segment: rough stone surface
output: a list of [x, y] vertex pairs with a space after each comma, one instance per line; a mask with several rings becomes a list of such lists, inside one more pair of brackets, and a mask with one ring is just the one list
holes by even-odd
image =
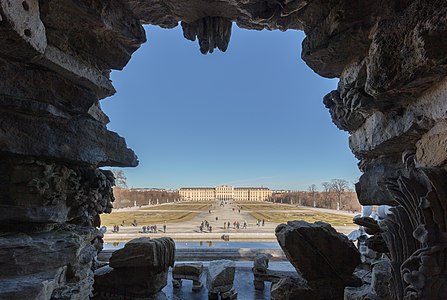
[[254, 271], [261, 273], [266, 273], [269, 265], [269, 261], [272, 256], [270, 254], [258, 253], [255, 258], [253, 266]]
[[136, 298], [153, 297], [166, 286], [169, 267], [174, 267], [175, 247], [174, 241], [170, 238], [165, 237], [157, 239], [141, 238], [132, 240], [125, 245], [125, 247], [114, 252], [111, 257], [109, 266], [105, 266], [95, 271], [94, 295], [94, 299], [107, 299], [115, 297], [132, 297]]
[[346, 276], [351, 276], [355, 268], [360, 262], [359, 252], [353, 243], [347, 239], [345, 235], [339, 233], [327, 223], [319, 222], [312, 224], [302, 221], [291, 221], [286, 224], [279, 225], [276, 229], [276, 235], [280, 245], [287, 257], [297, 270], [306, 280], [313, 280], [323, 278], [338, 278]]
[[31, 227], [16, 233], [0, 234], [0, 263], [2, 267], [2, 273], [0, 277], [0, 299], [86, 299], [90, 294], [93, 284], [92, 262], [101, 246], [101, 234], [93, 228], [64, 224], [39, 227]]
[[318, 296], [307, 283], [303, 278], [297, 277], [287, 277], [283, 278], [276, 283], [272, 285], [271, 290], [271, 300], [293, 300], [297, 299], [304, 300], [310, 300], [319, 299]]
[[25, 159], [18, 160], [10, 158], [8, 159], [0, 159], [0, 199], [0, 223], [9, 224], [13, 222], [51, 223], [55, 222], [60, 223], [68, 222], [88, 226], [100, 226], [99, 213], [111, 213], [113, 199], [112, 188], [114, 181], [112, 172], [89, 167], [68, 166], [57, 163], [50, 163], [39, 160]]
[[203, 263], [199, 262], [194, 262], [196, 263], [177, 263], [174, 268], [172, 272], [173, 276], [180, 275], [187, 275], [200, 277], [203, 272]]
[[356, 287], [346, 287], [345, 292], [344, 299], [349, 300], [366, 300], [370, 299], [379, 300], [394, 299], [394, 297], [391, 293], [390, 285], [392, 280], [391, 269], [391, 263], [387, 260], [382, 260], [375, 263], [371, 266], [372, 270], [370, 275], [365, 282], [363, 286], [355, 288]]
[[93, 289], [93, 271], [97, 254], [102, 248], [102, 233], [96, 229], [100, 224], [99, 214], [110, 213], [112, 208], [114, 179], [111, 171], [98, 170], [98, 166], [135, 166], [139, 163], [132, 150], [128, 149], [124, 140], [115, 133], [107, 130], [108, 117], [101, 111], [99, 101], [115, 92], [109, 77], [111, 69], [122, 69], [132, 54], [145, 40], [145, 31], [126, 3], [120, 0], [106, 1], [78, 1], [0, 0], [0, 108], [0, 228], [0, 299], [43, 299], [84, 300], [89, 298]]
[[170, 238], [151, 239], [146, 237], [130, 240], [123, 248], [113, 252], [112, 256], [110, 259], [110, 267], [115, 269], [126, 268], [148, 268], [152, 272], [166, 271], [170, 267], [174, 267], [175, 247], [174, 241]]
[[233, 286], [234, 277], [235, 271], [235, 262], [228, 260], [217, 260], [215, 261], [211, 261], [208, 268], [207, 273], [207, 288], [210, 293], [216, 293], [229, 291]]
[[[386, 204], [394, 206], [389, 216], [380, 223], [379, 241], [383, 240], [391, 258], [392, 274], [392, 296], [397, 299], [445, 299], [447, 282], [446, 226], [445, 185], [447, 161], [446, 149], [447, 95], [447, 44], [444, 38], [447, 26], [447, 6], [445, 0], [379, 0], [363, 1], [341, 0], [226, 0], [218, 1], [142, 0], [80, 1], [62, 0], [0, 0], [0, 156], [0, 212], [1, 234], [13, 239], [16, 234], [35, 234], [51, 231], [57, 236], [56, 227], [65, 224], [78, 226], [74, 230], [81, 234], [84, 226], [91, 230], [99, 223], [99, 213], [110, 212], [112, 199], [108, 187], [102, 188], [102, 182], [111, 182], [98, 166], [135, 166], [139, 161], [121, 138], [106, 128], [108, 119], [100, 109], [99, 101], [115, 92], [110, 79], [111, 70], [124, 68], [131, 56], [146, 39], [142, 24], [152, 24], [171, 29], [181, 23], [187, 40], [198, 39], [201, 53], [210, 53], [216, 48], [225, 51], [229, 45], [232, 23], [242, 28], [258, 30], [305, 30], [301, 58], [320, 76], [340, 78], [337, 89], [328, 93], [323, 100], [336, 126], [350, 133], [349, 144], [363, 174], [355, 187], [361, 204]], [[22, 286], [5, 272], [2, 291], [10, 291], [7, 297], [14, 299], [14, 291], [31, 291], [25, 298], [32, 295], [57, 298], [81, 298], [88, 294], [92, 275], [85, 272], [73, 281], [63, 281], [60, 270], [26, 275]], [[62, 173], [49, 179], [38, 167], [24, 166], [23, 159], [42, 162], [48, 166], [56, 164], [59, 171], [72, 170], [74, 175]], [[8, 176], [23, 167], [24, 181], [16, 184]], [[83, 178], [78, 187], [69, 185], [73, 177]], [[38, 178], [34, 186], [26, 187], [27, 179]], [[73, 257], [71, 247], [67, 257]], [[23, 191], [23, 200], [17, 197]]]
[[351, 241], [349, 241], [345, 235], [339, 233], [327, 223], [319, 222], [312, 224], [302, 221], [291, 221], [286, 224], [279, 225], [276, 229], [276, 236], [281, 247], [289, 260], [300, 275], [302, 275], [314, 292], [319, 298], [333, 297], [336, 299], [343, 297], [343, 291], [346, 286], [356, 286], [361, 285], [359, 279], [352, 275], [356, 266], [360, 264], [360, 255], [357, 249]]

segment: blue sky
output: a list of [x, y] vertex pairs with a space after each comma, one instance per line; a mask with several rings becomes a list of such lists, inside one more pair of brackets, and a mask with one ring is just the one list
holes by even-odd
[[225, 54], [217, 50], [213, 54], [201, 55], [197, 42], [190, 42], [183, 38], [180, 26], [169, 30], [151, 26], [146, 27], [148, 42], [137, 51], [123, 71], [113, 71], [111, 77], [118, 93], [100, 103], [111, 120], [107, 127], [125, 137], [128, 145], [138, 155], [140, 163], [137, 168], [124, 168], [130, 187], [143, 187], [178, 188], [184, 186], [213, 186], [221, 184], [231, 184], [237, 186], [265, 186], [275, 189], [305, 190], [312, 182], [318, 185], [333, 178], [342, 178], [353, 182], [357, 180], [360, 174], [356, 166], [357, 162], [348, 148], [347, 133], [340, 131], [332, 124], [329, 113], [322, 103], [323, 96], [336, 87], [337, 81], [318, 77], [300, 58], [303, 33], [295, 31], [247, 31], [234, 25], [229, 48]]

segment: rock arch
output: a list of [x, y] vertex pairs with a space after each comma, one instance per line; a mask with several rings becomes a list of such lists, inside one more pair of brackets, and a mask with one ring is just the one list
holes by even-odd
[[329, 92], [324, 101], [336, 126], [351, 133], [349, 143], [363, 173], [356, 187], [361, 204], [388, 204], [394, 206], [391, 217], [381, 224], [382, 236], [390, 250], [393, 266], [393, 286], [396, 299], [440, 299], [446, 295], [446, 216], [447, 106], [446, 55], [447, 4], [445, 0], [372, 0], [368, 1], [336, 0], [236, 0], [232, 1], [130, 0], [91, 1], [87, 0], [0, 0], [0, 206], [0, 298], [20, 299], [36, 297], [86, 299], [92, 285], [91, 264], [101, 244], [101, 234], [96, 228], [100, 214], [111, 210], [113, 178], [110, 173], [98, 170], [99, 166], [137, 166], [137, 158], [120, 137], [106, 129], [108, 119], [98, 106], [100, 100], [115, 93], [109, 78], [110, 69], [123, 69], [131, 56], [146, 39], [142, 24], [152, 24], [171, 29], [181, 23], [185, 38], [198, 41], [202, 53], [212, 52], [216, 48], [225, 51], [230, 41], [232, 23], [247, 29], [304, 30], [307, 36], [303, 43], [302, 59], [320, 76], [340, 79], [337, 90]]

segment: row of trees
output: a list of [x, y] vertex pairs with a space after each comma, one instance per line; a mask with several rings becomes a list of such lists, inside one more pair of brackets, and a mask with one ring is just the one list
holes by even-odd
[[174, 202], [179, 200], [179, 193], [175, 191], [155, 190], [134, 189], [130, 189], [115, 187], [114, 190], [114, 194], [115, 200], [113, 204], [114, 208], [120, 208], [137, 206], [150, 205], [154, 205], [158, 204]]
[[153, 205], [172, 202], [178, 201], [180, 197], [178, 192], [162, 190], [148, 189], [129, 189], [127, 185], [127, 179], [125, 175], [123, 170], [119, 169], [111, 169], [112, 173], [114, 174], [116, 187], [114, 188], [114, 192], [115, 200], [113, 204], [115, 208], [120, 208], [138, 206], [149, 205]]
[[329, 182], [322, 182], [322, 191], [319, 191], [317, 185], [313, 184], [309, 186], [307, 191], [300, 191], [287, 193], [285, 194], [273, 195], [272, 201], [307, 206], [312, 206], [324, 208], [337, 209], [355, 211], [360, 211], [361, 207], [358, 201], [356, 194], [351, 187], [351, 185], [347, 180], [341, 179], [333, 179]]
[[[281, 194], [274, 194], [270, 201], [285, 203], [334, 209], [357, 211], [361, 210], [356, 194], [353, 190], [352, 186], [349, 181], [342, 179], [331, 179], [333, 180], [321, 184], [322, 189], [320, 192], [316, 184], [311, 184], [306, 191], [300, 191]], [[115, 177], [115, 183], [117, 187], [114, 192], [116, 200], [114, 204], [115, 208], [146, 205], [164, 203], [177, 201], [180, 198], [178, 192], [174, 192], [151, 190], [136, 190], [127, 188], [127, 179], [123, 171], [119, 169], [113, 169], [112, 171]]]

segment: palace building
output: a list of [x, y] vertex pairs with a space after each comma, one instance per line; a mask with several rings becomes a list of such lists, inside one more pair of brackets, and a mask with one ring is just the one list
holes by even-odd
[[179, 191], [180, 198], [184, 201], [204, 201], [225, 200], [248, 201], [264, 201], [268, 199], [272, 196], [272, 192], [269, 188], [261, 187], [236, 187], [225, 185], [215, 187], [197, 188], [181, 188]]

